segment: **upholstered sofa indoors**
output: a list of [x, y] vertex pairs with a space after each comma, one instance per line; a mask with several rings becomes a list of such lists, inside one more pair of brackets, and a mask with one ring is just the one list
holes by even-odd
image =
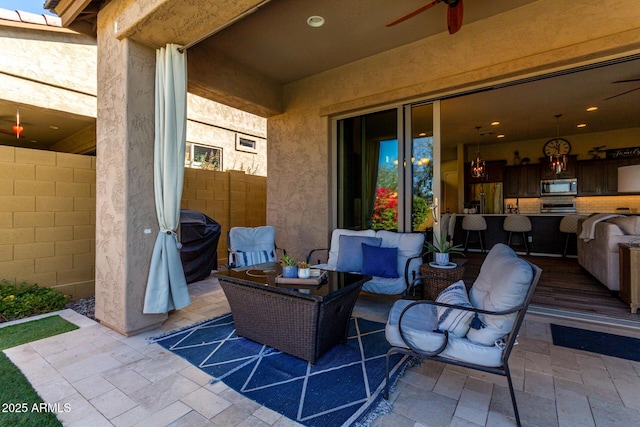
[[640, 238], [640, 216], [600, 215], [594, 215], [584, 220], [579, 220], [577, 232], [578, 236], [578, 244], [577, 248], [579, 264], [592, 275], [612, 291], [619, 291], [619, 243], [628, 243], [632, 240]]
[[393, 295], [405, 293], [418, 273], [422, 262], [422, 256], [425, 234], [421, 233], [402, 233], [383, 230], [357, 230], [335, 229], [332, 234], [330, 249], [315, 249], [308, 254], [307, 260], [313, 264], [318, 251], [328, 252], [328, 259], [326, 263], [313, 265], [311, 267], [328, 270], [361, 273], [371, 275], [372, 279], [364, 284], [362, 290], [368, 292]]

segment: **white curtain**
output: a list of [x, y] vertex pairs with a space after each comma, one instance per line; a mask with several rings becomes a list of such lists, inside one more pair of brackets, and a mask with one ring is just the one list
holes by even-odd
[[186, 94], [187, 87], [186, 54], [178, 51], [181, 46], [169, 44], [164, 48], [158, 49], [156, 54], [154, 167], [154, 185], [156, 210], [160, 229], [156, 241], [151, 261], [147, 285], [143, 312], [148, 314], [155, 313], [165, 313], [173, 309], [179, 309], [191, 304], [180, 256], [180, 246], [176, 232], [179, 221], [184, 172], [186, 131]]

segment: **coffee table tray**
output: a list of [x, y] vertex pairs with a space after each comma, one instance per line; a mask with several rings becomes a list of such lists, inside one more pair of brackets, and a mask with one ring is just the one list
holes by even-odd
[[326, 271], [323, 271], [319, 276], [315, 277], [311, 277], [306, 279], [298, 278], [285, 278], [280, 275], [277, 276], [275, 281], [276, 285], [286, 287], [293, 288], [300, 287], [319, 286], [323, 284], [327, 279], [328, 275]]

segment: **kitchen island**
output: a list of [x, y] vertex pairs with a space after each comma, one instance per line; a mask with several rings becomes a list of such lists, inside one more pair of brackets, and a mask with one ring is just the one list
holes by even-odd
[[[543, 214], [521, 214], [530, 218], [532, 225], [532, 230], [528, 235], [530, 239], [529, 250], [532, 255], [555, 256], [562, 256], [566, 239], [566, 234], [560, 232], [559, 228], [562, 218], [568, 214], [560, 213], [556, 214], [550, 213]], [[505, 217], [510, 214], [483, 214], [487, 224], [487, 229], [484, 233], [485, 249], [488, 250], [498, 243], [507, 243], [510, 234], [502, 228]], [[462, 218], [467, 215], [481, 215], [479, 214], [458, 214], [454, 234], [454, 244], [465, 245], [466, 231], [462, 229]], [[525, 250], [521, 233], [513, 233], [511, 242], [514, 250], [524, 254]], [[566, 256], [577, 256], [577, 247], [575, 237], [570, 237]], [[477, 232], [470, 232], [469, 247], [476, 248], [480, 246], [470, 242], [477, 242]]]

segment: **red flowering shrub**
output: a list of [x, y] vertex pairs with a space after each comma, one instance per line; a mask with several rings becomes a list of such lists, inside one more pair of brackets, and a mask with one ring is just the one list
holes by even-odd
[[374, 209], [372, 219], [372, 229], [377, 230], [397, 230], [398, 226], [398, 194], [389, 188], [378, 188], [376, 191], [376, 197], [374, 205]]

